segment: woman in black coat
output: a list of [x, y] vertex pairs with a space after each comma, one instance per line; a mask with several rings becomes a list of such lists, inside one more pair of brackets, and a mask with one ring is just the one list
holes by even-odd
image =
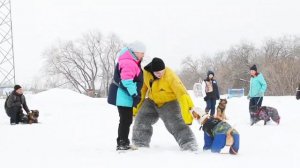
[[216, 99], [217, 100], [221, 99], [220, 98], [217, 82], [214, 78], [214, 72], [212, 71], [208, 71], [207, 74], [207, 78], [203, 81], [202, 85], [203, 91], [204, 92], [203, 95], [205, 96], [204, 99], [206, 102], [206, 106], [205, 111], [206, 113], [210, 112], [210, 116], [214, 116], [215, 112]]

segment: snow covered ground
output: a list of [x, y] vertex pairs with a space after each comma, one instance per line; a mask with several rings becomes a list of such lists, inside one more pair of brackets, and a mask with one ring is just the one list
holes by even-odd
[[[3, 168], [28, 167], [33, 168], [54, 168], [63, 167], [78, 168], [137, 167], [141, 168], [168, 167], [207, 167], [211, 168], [218, 167], [246, 168], [261, 167], [278, 167], [299, 168], [300, 151], [299, 138], [300, 101], [297, 101], [294, 96], [278, 97], [265, 97], [263, 103], [265, 105], [276, 107], [281, 115], [281, 123], [278, 127], [274, 122], [264, 127], [262, 121], [253, 126], [249, 126], [248, 101], [245, 97], [241, 98], [233, 98], [228, 100], [227, 114], [231, 123], [240, 133], [241, 138], [239, 154], [235, 156], [223, 154], [215, 154], [208, 152], [202, 152], [196, 153], [180, 151], [175, 139], [169, 134], [160, 119], [154, 127], [154, 132], [150, 148], [136, 150], [123, 153], [115, 152], [118, 121], [118, 116], [117, 109], [113, 106], [107, 104], [105, 99], [93, 99], [68, 90], [55, 89], [33, 95], [26, 95], [29, 108], [40, 110], [40, 124], [20, 125], [13, 126], [9, 125], [9, 120], [2, 107], [0, 114], [0, 166]], [[199, 125], [195, 122], [191, 127], [197, 138], [199, 146], [202, 147], [203, 143], [203, 133], [199, 131]], [[204, 109], [204, 103], [201, 98], [194, 98], [195, 103]], [[4, 100], [0, 99], [0, 104], [4, 104]]]

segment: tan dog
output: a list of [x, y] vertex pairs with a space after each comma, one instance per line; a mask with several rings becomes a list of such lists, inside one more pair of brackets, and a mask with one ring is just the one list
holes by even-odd
[[227, 101], [227, 99], [220, 99], [219, 106], [218, 104], [217, 110], [217, 114], [216, 118], [217, 118], [221, 120], [227, 120], [227, 118], [225, 112]]

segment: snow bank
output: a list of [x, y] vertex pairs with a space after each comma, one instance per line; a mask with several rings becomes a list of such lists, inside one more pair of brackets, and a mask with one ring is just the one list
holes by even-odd
[[47, 100], [56, 101], [64, 101], [68, 102], [68, 100], [72, 100], [72, 102], [90, 101], [88, 100], [93, 99], [85, 95], [67, 89], [63, 89], [55, 88], [56, 89], [52, 89], [42, 92], [41, 92], [35, 95], [29, 97], [33, 97], [35, 99]]
[[[117, 108], [106, 103], [106, 99], [92, 98], [67, 90], [58, 89], [54, 89], [35, 95], [26, 95], [30, 109], [40, 109], [40, 124], [10, 126], [8, 118], [3, 109], [1, 109], [0, 118], [0, 130], [1, 134], [0, 143], [0, 166], [5, 168], [24, 167], [41, 167], [45, 168], [62, 167], [82, 168], [117, 167], [144, 168], [163, 167], [201, 167], [218, 168], [223, 167], [238, 168], [242, 167], [246, 168], [261, 167], [281, 167], [298, 168], [299, 153], [300, 147], [297, 142], [300, 138], [298, 132], [300, 113], [298, 112], [300, 108], [300, 102], [293, 97], [264, 97], [263, 104], [275, 107], [278, 109], [282, 119], [279, 126], [272, 123], [264, 127], [262, 121], [253, 126], [249, 126], [248, 100], [244, 97], [240, 98], [232, 98], [228, 100], [228, 105], [226, 111], [231, 123], [241, 133], [241, 143], [239, 155], [235, 156], [230, 155], [214, 154], [207, 152], [201, 152], [197, 154], [180, 151], [175, 139], [169, 134], [161, 120], [153, 126], [154, 132], [151, 143], [151, 147], [147, 149], [140, 149], [136, 151], [129, 151], [128, 153], [120, 154], [115, 152], [118, 122], [118, 115]], [[201, 148], [203, 144], [203, 133], [199, 131], [199, 126], [195, 122], [191, 127]], [[196, 105], [204, 109], [205, 103], [202, 98], [196, 98], [192, 96]], [[0, 100], [0, 103], [4, 104], [4, 100]]]

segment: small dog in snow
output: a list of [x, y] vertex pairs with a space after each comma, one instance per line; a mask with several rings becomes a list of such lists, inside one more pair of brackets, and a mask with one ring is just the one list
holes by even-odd
[[271, 107], [267, 106], [262, 106], [258, 108], [257, 106], [253, 106], [251, 107], [250, 108], [250, 112], [252, 117], [252, 121], [251, 126], [258, 122], [258, 121], [263, 120], [264, 120], [264, 125], [266, 125], [266, 123], [272, 119], [275, 123], [279, 124], [280, 122], [280, 117], [278, 112], [276, 108]]
[[38, 123], [39, 111], [37, 110], [31, 110], [28, 114], [24, 115], [23, 113], [19, 114], [21, 115], [21, 121], [23, 124], [27, 124]]
[[28, 116], [28, 123], [30, 124], [34, 123], [38, 123], [39, 111], [37, 110], [31, 110], [31, 112], [29, 112], [27, 116]]

